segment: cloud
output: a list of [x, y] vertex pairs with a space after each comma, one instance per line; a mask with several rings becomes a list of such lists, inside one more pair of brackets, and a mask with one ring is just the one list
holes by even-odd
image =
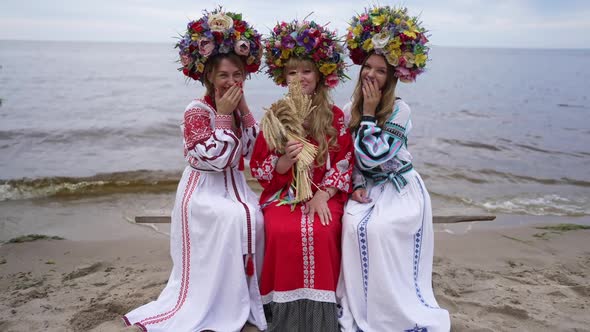
[[590, 48], [590, 22], [587, 18], [590, 13], [590, 8], [586, 7], [572, 6], [570, 11], [564, 10], [565, 6], [556, 12], [550, 15], [534, 1], [526, 0], [502, 1], [491, 2], [454, 0], [450, 2], [444, 2], [445, 6], [432, 7], [421, 16], [432, 34], [431, 41], [437, 45], [469, 46], [486, 47], [531, 47], [554, 48]]
[[[436, 45], [507, 47], [555, 47], [590, 48], [590, 4], [581, 0], [563, 0], [558, 3], [547, 0], [449, 0], [444, 2], [431, 0], [412, 0], [405, 3], [413, 14], [419, 15], [431, 33], [431, 41]], [[105, 0], [98, 2], [89, 2], [70, 0], [55, 0], [51, 2], [36, 0], [3, 0], [3, 10], [0, 14], [0, 39], [132, 41], [145, 42], [170, 42], [170, 38], [183, 32], [189, 19], [200, 18], [203, 9], [212, 9], [218, 6], [218, 1], [200, 1], [176, 0], [165, 2], [153, 0]], [[361, 11], [373, 2], [359, 3], [354, 1], [322, 0], [301, 0], [296, 2], [251, 0], [247, 2], [231, 0], [224, 2], [224, 8], [239, 12], [262, 33], [266, 34], [278, 20], [302, 19], [312, 12], [311, 18], [322, 24], [330, 22], [329, 28], [337, 29], [339, 34], [344, 35], [347, 23], [355, 12]]]

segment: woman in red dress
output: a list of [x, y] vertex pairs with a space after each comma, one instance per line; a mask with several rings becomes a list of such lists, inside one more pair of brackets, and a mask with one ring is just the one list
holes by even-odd
[[316, 146], [318, 151], [310, 172], [313, 195], [311, 199], [296, 203], [293, 186], [293, 168], [303, 147], [301, 143], [290, 141], [286, 144], [284, 155], [270, 149], [262, 132], [257, 138], [251, 160], [251, 172], [264, 188], [260, 201], [263, 209], [265, 228], [265, 250], [261, 280], [261, 292], [267, 315], [270, 320], [269, 331], [339, 331], [338, 324], [335, 292], [340, 270], [341, 248], [341, 221], [344, 205], [351, 190], [351, 174], [353, 158], [352, 138], [344, 122], [343, 112], [331, 103], [328, 91], [344, 78], [344, 64], [341, 57], [342, 47], [336, 42], [336, 34], [313, 22], [295, 22], [277, 24], [265, 46], [268, 73], [278, 85], [285, 86], [294, 80], [300, 80], [303, 92], [311, 97], [315, 108], [304, 123], [308, 140]]

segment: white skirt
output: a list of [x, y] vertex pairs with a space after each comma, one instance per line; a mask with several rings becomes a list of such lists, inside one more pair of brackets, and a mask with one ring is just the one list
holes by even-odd
[[450, 320], [448, 312], [438, 306], [432, 289], [433, 239], [432, 213], [430, 197], [420, 176], [414, 169], [404, 175], [408, 183], [399, 193], [391, 181], [367, 188], [371, 202], [364, 204], [350, 200], [345, 208], [342, 233], [342, 268], [337, 293], [340, 304], [339, 320], [343, 331], [387, 332], [391, 331], [448, 332], [450, 328]]
[[264, 236], [263, 218], [259, 208], [257, 197], [248, 187], [242, 172], [229, 168], [221, 172], [201, 172], [187, 166], [180, 181], [172, 214], [170, 245], [173, 268], [167, 284], [157, 300], [133, 310], [123, 318], [128, 325], [137, 325], [145, 331], [163, 332], [168, 331], [183, 332], [209, 330], [224, 332], [240, 331], [247, 320], [263, 331], [266, 325], [258, 284], [258, 272], [262, 260], [253, 255], [255, 272], [251, 278], [246, 275], [244, 257], [248, 252], [248, 243], [251, 243], [250, 251], [262, 256]]

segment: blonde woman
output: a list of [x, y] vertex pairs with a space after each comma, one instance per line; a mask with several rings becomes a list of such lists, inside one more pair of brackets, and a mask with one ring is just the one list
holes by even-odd
[[352, 149], [352, 139], [345, 125], [342, 111], [330, 102], [328, 89], [335, 86], [344, 76], [344, 64], [341, 57], [342, 48], [336, 42], [334, 33], [314, 22], [294, 22], [289, 23], [283, 22], [274, 27], [271, 37], [265, 44], [265, 52], [269, 75], [279, 85], [286, 85], [298, 79], [301, 83], [303, 93], [312, 97], [313, 104], [316, 108], [305, 121], [306, 138], [317, 147], [318, 152], [310, 172], [313, 195], [311, 199], [299, 202], [293, 185], [295, 164], [303, 148], [302, 144], [292, 140], [285, 145], [283, 153], [270, 149], [263, 132], [258, 136], [251, 161], [252, 174], [264, 188], [260, 200], [265, 222], [265, 250], [261, 280], [261, 292], [269, 320], [269, 331], [338, 331], [335, 291], [340, 270], [341, 234], [341, 219], [345, 202], [351, 189]]
[[414, 18], [408, 16], [406, 8], [372, 7], [358, 16], [353, 17], [347, 38], [347, 43], [353, 63], [361, 65], [359, 77], [351, 102], [345, 106], [345, 112], [350, 112], [350, 128], [353, 134], [355, 150], [354, 191], [345, 209], [342, 239], [342, 272], [337, 291], [341, 309], [339, 320], [343, 331], [363, 331], [448, 332], [450, 328], [449, 313], [437, 305], [432, 288], [433, 233], [430, 197], [420, 176], [412, 166], [412, 158], [407, 146], [407, 139], [412, 127], [411, 110], [405, 102], [395, 96], [397, 81], [413, 81], [425, 68], [428, 51], [425, 31]]

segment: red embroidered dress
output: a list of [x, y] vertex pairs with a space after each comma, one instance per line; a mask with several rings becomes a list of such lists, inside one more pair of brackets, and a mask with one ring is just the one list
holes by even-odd
[[134, 324], [144, 331], [164, 332], [169, 331], [239, 331], [248, 320], [262, 330], [266, 328], [256, 270], [249, 276], [246, 272], [248, 264], [244, 258], [251, 254], [262, 254], [263, 240], [263, 222], [256, 196], [247, 185], [243, 172], [243, 158], [249, 156], [258, 131], [256, 122], [250, 114], [240, 119], [238, 115], [221, 115], [217, 113], [210, 98], [193, 100], [186, 109], [182, 128], [184, 136], [184, 152], [189, 165], [185, 169], [179, 184], [172, 216], [170, 244], [173, 267], [168, 283], [157, 300], [133, 310], [123, 318], [128, 325]]
[[[262, 133], [257, 138], [251, 161], [251, 172], [264, 188], [260, 201], [263, 209], [265, 228], [265, 252], [261, 280], [261, 291], [263, 302], [272, 313], [272, 321], [268, 330], [311, 331], [329, 331], [334, 330], [327, 325], [337, 326], [335, 291], [340, 271], [341, 247], [341, 221], [344, 205], [351, 190], [351, 168], [353, 160], [353, 151], [352, 138], [344, 123], [343, 111], [334, 106], [332, 110], [334, 115], [333, 125], [337, 132], [337, 140], [338, 148], [331, 151], [324, 165], [314, 167], [312, 171], [312, 181], [320, 188], [336, 187], [339, 191], [327, 202], [332, 215], [332, 222], [327, 226], [321, 225], [318, 215], [313, 221], [302, 212], [306, 203], [280, 205], [281, 201], [288, 200], [290, 193], [290, 185], [293, 178], [291, 170], [283, 174], [276, 173], [275, 167], [279, 156], [275, 151], [270, 151]], [[301, 322], [314, 322], [314, 326], [300, 326]], [[295, 326], [283, 323], [289, 319]], [[309, 319], [309, 315], [315, 315], [318, 319]], [[297, 319], [302, 315], [306, 315], [306, 319]], [[318, 189], [312, 185], [314, 193]], [[308, 139], [317, 145], [309, 136]]]

